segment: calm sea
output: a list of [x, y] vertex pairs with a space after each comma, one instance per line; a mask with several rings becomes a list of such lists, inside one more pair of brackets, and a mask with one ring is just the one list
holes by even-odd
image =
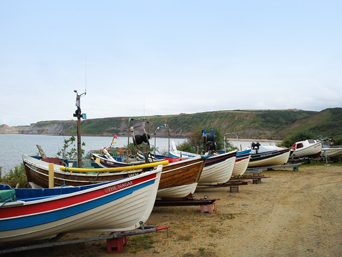
[[[40, 145], [48, 157], [56, 157], [57, 152], [63, 147], [64, 139], [69, 139], [69, 136], [57, 136], [35, 135], [18, 135], [0, 134], [0, 166], [2, 166], [2, 174], [6, 173], [10, 170], [22, 163], [22, 154], [33, 155], [38, 155], [38, 150], [36, 144]], [[86, 153], [91, 150], [99, 149], [103, 147], [109, 147], [112, 141], [112, 137], [95, 137], [83, 136], [81, 141], [85, 143], [84, 149]], [[167, 150], [168, 146], [168, 138], [156, 138], [156, 144], [159, 151]], [[126, 146], [128, 142], [127, 137], [120, 137], [114, 140], [117, 142], [113, 146], [120, 147]], [[174, 139], [170, 139], [175, 141], [176, 145], [183, 142], [184, 139]], [[151, 137], [150, 144], [154, 146], [154, 138]], [[132, 143], [132, 139], [130, 137], [130, 143]]]
[[[2, 174], [6, 173], [10, 170], [22, 163], [22, 154], [33, 155], [37, 155], [38, 153], [37, 144], [41, 146], [48, 157], [55, 157], [58, 151], [63, 147], [64, 139], [69, 139], [69, 136], [57, 136], [35, 135], [18, 135], [0, 134], [0, 165], [2, 168]], [[103, 147], [109, 147], [112, 141], [112, 137], [93, 137], [83, 136], [81, 141], [86, 144], [83, 148], [86, 153], [91, 150], [99, 149]], [[168, 138], [156, 138], [156, 145], [160, 153], [168, 149]], [[243, 149], [246, 147], [250, 147], [251, 143], [250, 141], [230, 141], [236, 146]], [[119, 147], [127, 146], [127, 137], [118, 137], [114, 146]], [[178, 144], [182, 143], [185, 139], [180, 139], [172, 138], [171, 140]], [[275, 145], [275, 143], [269, 142], [259, 142], [263, 145]], [[155, 138], [150, 138], [150, 144], [154, 146], [155, 142]], [[129, 142], [133, 142], [131, 138]]]

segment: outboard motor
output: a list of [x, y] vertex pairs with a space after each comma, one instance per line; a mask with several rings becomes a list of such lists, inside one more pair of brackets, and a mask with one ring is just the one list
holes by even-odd
[[251, 146], [254, 151], [255, 149], [256, 153], [257, 154], [258, 154], [259, 146], [260, 148], [260, 143], [258, 142], [254, 143], [256, 142], [252, 142]]

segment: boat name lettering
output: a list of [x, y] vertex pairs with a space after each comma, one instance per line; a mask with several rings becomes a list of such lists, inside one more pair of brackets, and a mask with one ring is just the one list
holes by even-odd
[[120, 184], [117, 185], [118, 189], [120, 189], [133, 185], [133, 182], [131, 181], [128, 182]]
[[133, 182], [131, 181], [123, 183], [107, 188], [105, 190], [104, 189], [105, 193], [110, 193], [124, 188], [129, 186], [133, 185]]

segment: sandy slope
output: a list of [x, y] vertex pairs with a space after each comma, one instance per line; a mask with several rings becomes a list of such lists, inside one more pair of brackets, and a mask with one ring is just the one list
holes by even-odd
[[[198, 198], [207, 195], [211, 198], [220, 198], [216, 205], [217, 209], [215, 214], [202, 214], [199, 207], [164, 207], [154, 208], [152, 215], [147, 223], [161, 225], [166, 222], [171, 225], [167, 235], [166, 231], [149, 234], [151, 236], [152, 248], [145, 250], [139, 250], [136, 254], [131, 252], [137, 249], [134, 242], [129, 241], [124, 253], [118, 256], [342, 256], [342, 166], [316, 166], [312, 167], [300, 167], [298, 173], [289, 169], [285, 170], [262, 172], [272, 178], [263, 179], [261, 184], [251, 184], [240, 187], [240, 193], [230, 193], [228, 188], [199, 188], [195, 194]], [[105, 242], [100, 242], [71, 246], [66, 246], [33, 252], [26, 252], [25, 256], [60, 256], [107, 256]], [[76, 234], [65, 237], [67, 239], [89, 235]]]

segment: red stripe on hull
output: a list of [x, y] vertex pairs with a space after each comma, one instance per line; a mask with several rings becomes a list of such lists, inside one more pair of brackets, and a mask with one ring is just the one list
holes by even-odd
[[[19, 206], [10, 208], [6, 208], [0, 209], [0, 219], [6, 218], [10, 218], [14, 217], [40, 213], [55, 210], [61, 208], [66, 207], [84, 202], [116, 191], [120, 190], [124, 188], [128, 188], [146, 181], [156, 178], [156, 173], [140, 178], [127, 181], [128, 182], [121, 183], [92, 191], [88, 193], [79, 195], [68, 196], [67, 194], [65, 198], [54, 200], [53, 198], [49, 198], [49, 201], [42, 203], [38, 203], [25, 206]], [[119, 186], [123, 184], [127, 184], [127, 186]]]
[[237, 162], [248, 159], [249, 157], [248, 155], [248, 157], [237, 159], [236, 158], [236, 162]]

